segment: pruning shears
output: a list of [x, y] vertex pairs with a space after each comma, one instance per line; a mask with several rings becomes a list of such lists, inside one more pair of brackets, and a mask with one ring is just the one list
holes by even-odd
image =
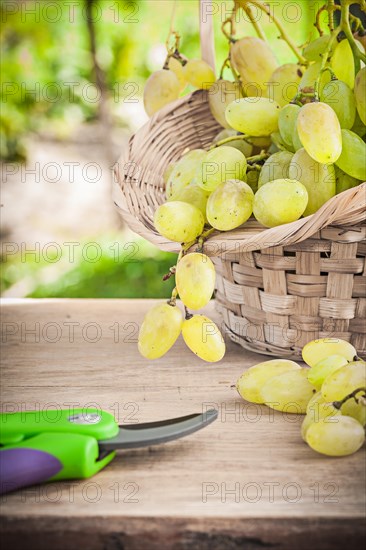
[[50, 481], [87, 478], [93, 476], [108, 464], [114, 458], [116, 450], [137, 448], [164, 443], [186, 436], [205, 427], [216, 419], [218, 412], [214, 409], [201, 413], [160, 421], [119, 426], [112, 415], [108, 412], [96, 409], [73, 409], [71, 415], [70, 410], [58, 410], [54, 421], [40, 418], [39, 412], [34, 411], [0, 414], [0, 495], [28, 486]]

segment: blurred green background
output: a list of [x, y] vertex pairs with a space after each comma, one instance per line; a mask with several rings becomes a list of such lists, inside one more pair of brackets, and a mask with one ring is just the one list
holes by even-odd
[[[142, 104], [143, 85], [150, 73], [162, 67], [166, 55], [165, 46], [174, 0], [139, 0], [13, 1], [1, 2], [2, 102], [1, 121], [2, 217], [1, 231], [2, 251], [1, 293], [8, 297], [164, 297], [170, 294], [173, 281], [162, 282], [162, 277], [174, 263], [175, 255], [162, 252], [128, 230], [115, 212], [111, 198], [112, 168], [130, 134], [147, 121]], [[301, 45], [316, 35], [312, 22], [321, 2], [313, 0], [281, 1], [269, 2], [296, 44]], [[175, 29], [182, 35], [181, 52], [189, 58], [200, 57], [198, 14], [198, 0], [176, 1]], [[221, 24], [233, 3], [229, 0], [213, 2], [218, 69], [227, 55], [227, 43], [220, 31]], [[261, 22], [280, 62], [295, 61], [294, 56], [264, 15]], [[238, 35], [256, 34], [249, 23], [242, 21], [238, 24]]]

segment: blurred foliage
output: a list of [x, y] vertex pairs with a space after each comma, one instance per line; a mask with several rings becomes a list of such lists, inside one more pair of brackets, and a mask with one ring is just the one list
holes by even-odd
[[1, 292], [15, 285], [20, 285], [19, 294], [35, 298], [47, 297], [58, 298], [169, 298], [174, 286], [174, 278], [162, 282], [163, 277], [176, 262], [177, 255], [160, 251], [155, 247], [142, 239], [121, 242], [112, 236], [97, 242], [88, 241], [80, 244], [75, 250], [74, 258], [70, 248], [64, 247], [60, 250], [48, 249], [37, 254], [21, 252], [2, 259], [3, 263], [1, 274]]

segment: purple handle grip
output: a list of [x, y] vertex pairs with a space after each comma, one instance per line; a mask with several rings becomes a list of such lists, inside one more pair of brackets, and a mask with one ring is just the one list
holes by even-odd
[[55, 457], [48, 453], [38, 450], [27, 448], [14, 448], [0, 451], [0, 494], [4, 494], [27, 486], [37, 484], [46, 481], [58, 473], [63, 467], [62, 463]]

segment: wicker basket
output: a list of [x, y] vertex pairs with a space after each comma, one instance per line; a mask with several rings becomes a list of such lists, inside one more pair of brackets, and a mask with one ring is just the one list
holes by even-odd
[[[299, 358], [304, 344], [313, 339], [327, 337], [338, 337], [350, 341], [362, 356], [366, 356], [366, 288], [365, 243], [366, 182], [329, 200], [317, 213], [289, 224], [265, 230], [253, 219], [240, 228], [226, 233], [214, 233], [205, 244], [205, 253], [212, 257], [217, 269], [216, 303], [230, 338], [247, 349], [268, 355]], [[221, 128], [213, 118], [209, 108], [207, 91], [198, 91], [165, 107], [131, 138], [128, 147], [115, 166], [115, 202], [124, 219], [131, 229], [166, 251], [179, 251], [179, 245], [166, 240], [157, 233], [153, 224], [153, 212], [165, 199], [162, 174], [169, 163], [178, 159], [187, 148], [206, 148]], [[211, 29], [206, 27], [201, 34], [206, 48], [203, 52], [203, 58], [212, 59]]]

